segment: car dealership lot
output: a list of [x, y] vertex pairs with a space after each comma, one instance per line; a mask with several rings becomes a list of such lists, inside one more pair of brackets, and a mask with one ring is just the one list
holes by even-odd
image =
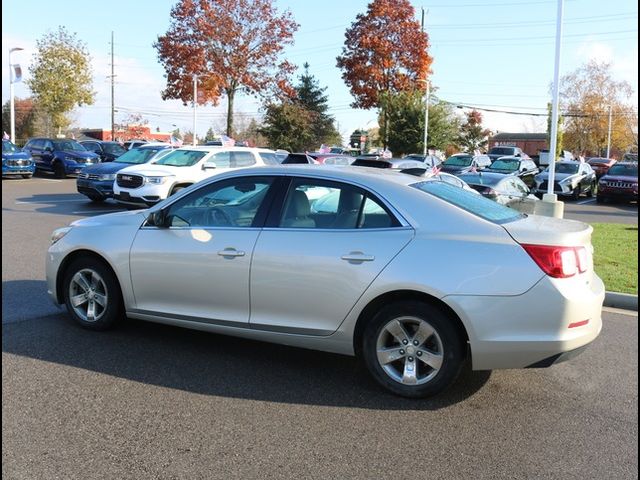
[[[294, 478], [448, 477], [505, 478], [637, 478], [637, 315], [605, 311], [603, 333], [579, 358], [547, 369], [466, 373], [452, 390], [431, 400], [410, 401], [385, 393], [350, 358], [133, 321], [114, 331], [99, 333], [80, 330], [47, 298], [44, 277], [44, 256], [52, 230], [80, 218], [122, 209], [112, 202], [94, 205], [75, 192], [75, 181], [43, 176], [28, 180], [3, 181], [3, 473], [12, 478]], [[586, 210], [610, 209], [615, 222], [637, 217], [637, 206], [586, 204]], [[581, 205], [567, 201], [567, 218], [582, 214]]]

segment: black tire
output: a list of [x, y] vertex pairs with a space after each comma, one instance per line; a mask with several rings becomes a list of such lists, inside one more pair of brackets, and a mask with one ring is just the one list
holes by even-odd
[[597, 195], [596, 198], [596, 202], [599, 203], [605, 203], [606, 199], [605, 197], [601, 195]]
[[89, 200], [94, 203], [102, 203], [105, 201], [105, 197], [96, 196], [94, 195], [90, 195], [92, 196], [88, 196]]
[[187, 187], [183, 185], [181, 186], [177, 186], [173, 187], [173, 188], [170, 193], [169, 196], [171, 196], [177, 193], [181, 190]]
[[32, 174], [22, 174], [21, 176], [23, 177], [21, 178], [28, 179], [32, 178]]
[[[457, 378], [464, 362], [465, 352], [464, 344], [451, 318], [440, 309], [432, 305], [416, 301], [405, 301], [390, 304], [382, 308], [367, 324], [363, 333], [361, 354], [368, 371], [381, 386], [398, 395], [411, 398], [424, 398], [438, 394], [451, 385]], [[405, 325], [403, 332], [407, 334], [407, 343], [402, 343], [396, 336], [391, 334], [387, 328], [396, 321]], [[418, 338], [417, 324], [430, 326], [434, 333], [429, 335], [421, 342], [416, 345], [412, 342]], [[405, 377], [399, 379], [399, 370], [403, 368], [403, 376], [407, 371], [412, 364], [417, 384], [410, 385], [405, 382]], [[398, 352], [398, 359], [386, 362], [383, 368], [378, 353], [380, 348], [381, 352], [394, 351]], [[437, 367], [428, 366], [426, 359], [432, 354], [439, 359]], [[420, 356], [425, 352], [428, 356]]]
[[66, 177], [66, 172], [63, 164], [59, 162], [56, 162], [53, 168], [55, 177], [61, 179], [67, 178]]
[[[83, 327], [92, 330], [105, 330], [114, 326], [123, 317], [122, 296], [119, 284], [111, 269], [100, 260], [90, 257], [81, 257], [71, 262], [64, 272], [63, 285], [63, 297], [68, 311], [73, 320]], [[82, 295], [89, 299], [73, 307], [71, 299]], [[93, 303], [94, 317], [88, 315], [91, 303]], [[98, 298], [102, 298], [105, 306], [102, 306]], [[87, 314], [83, 316], [83, 312], [85, 303]]]

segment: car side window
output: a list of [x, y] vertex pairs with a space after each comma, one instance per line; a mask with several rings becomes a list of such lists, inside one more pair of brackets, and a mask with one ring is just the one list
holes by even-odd
[[231, 164], [231, 159], [229, 150], [224, 152], [220, 152], [215, 154], [207, 160], [207, 163], [214, 163], [217, 168], [229, 168]]
[[195, 227], [199, 228], [214, 227], [252, 227], [273, 181], [271, 177], [247, 177], [236, 179], [231, 179], [206, 185], [200, 188], [174, 203], [168, 208], [166, 216], [168, 227]]
[[81, 144], [90, 151], [94, 152], [95, 153], [100, 153], [101, 151], [99, 144], [98, 144], [94, 142], [87, 142]]
[[254, 156], [251, 152], [237, 151], [235, 152], [231, 152], [231, 158], [230, 165], [235, 168], [246, 167], [251, 166], [256, 164], [256, 160]]
[[375, 197], [361, 188], [342, 183], [319, 180], [295, 179], [292, 183], [285, 199], [279, 225], [284, 228], [327, 229], [351, 229], [384, 228], [399, 226], [399, 222], [391, 214]]
[[53, 149], [53, 143], [49, 140], [45, 140], [42, 148], [44, 149], [48, 149], [52, 151]]

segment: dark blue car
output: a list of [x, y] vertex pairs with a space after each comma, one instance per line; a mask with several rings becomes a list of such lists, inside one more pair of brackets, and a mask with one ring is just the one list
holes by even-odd
[[35, 171], [35, 164], [29, 154], [23, 151], [10, 141], [8, 140], [2, 140], [2, 176], [5, 177], [16, 176], [20, 175], [24, 178], [31, 178]]
[[24, 147], [25, 152], [31, 155], [35, 163], [37, 170], [53, 172], [57, 178], [64, 178], [68, 175], [76, 175], [83, 171], [86, 166], [92, 164], [99, 163], [100, 159], [95, 153], [89, 151], [74, 139], [31, 138]]
[[156, 160], [160, 158], [172, 150], [172, 146], [168, 144], [148, 144], [128, 151], [123, 154], [111, 162], [88, 166], [78, 175], [77, 182], [77, 191], [86, 196], [93, 202], [101, 202], [113, 196], [113, 184], [116, 177], [116, 172], [130, 165], [147, 163]]

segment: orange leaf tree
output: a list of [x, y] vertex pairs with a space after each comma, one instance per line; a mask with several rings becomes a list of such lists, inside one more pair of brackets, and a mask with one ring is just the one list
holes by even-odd
[[[384, 98], [395, 93], [422, 88], [419, 81], [427, 79], [432, 59], [427, 53], [428, 43], [428, 35], [422, 31], [419, 23], [415, 18], [415, 11], [409, 0], [374, 0], [368, 5], [366, 14], [359, 14], [345, 33], [345, 43], [341, 54], [337, 59], [337, 65], [342, 71], [342, 77], [356, 100], [351, 104], [355, 108], [369, 109], [376, 107], [382, 109], [383, 123], [387, 124], [387, 116], [384, 111]], [[385, 131], [385, 125], [381, 125]]]
[[293, 43], [293, 33], [299, 28], [289, 11], [279, 14], [269, 0], [180, 0], [171, 10], [171, 24], [166, 34], [158, 37], [154, 45], [158, 52], [159, 59], [165, 68], [167, 84], [162, 94], [162, 99], [179, 99], [186, 103], [193, 100], [193, 74], [198, 75], [199, 103], [210, 103], [217, 105], [221, 96], [226, 94], [228, 100], [227, 135], [231, 136], [233, 132], [233, 106], [235, 95], [238, 91], [256, 95], [269, 93], [278, 89], [289, 92], [288, 76], [293, 72], [293, 66], [285, 61], [279, 62], [279, 56], [285, 46]]

